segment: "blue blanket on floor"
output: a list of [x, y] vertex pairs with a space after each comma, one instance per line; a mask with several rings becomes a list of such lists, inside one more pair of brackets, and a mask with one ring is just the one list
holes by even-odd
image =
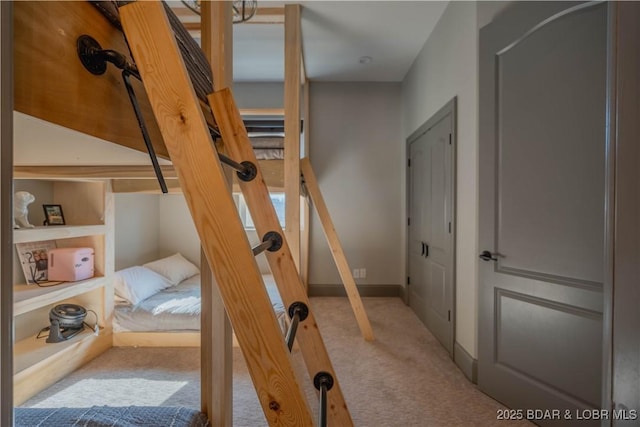
[[25, 408], [19, 407], [15, 408], [15, 427], [65, 427], [70, 426], [85, 427], [136, 427], [140, 426], [155, 427], [208, 427], [209, 423], [205, 415], [196, 410], [182, 407], [146, 407], [138, 406], [120, 407], [94, 406], [89, 408]]

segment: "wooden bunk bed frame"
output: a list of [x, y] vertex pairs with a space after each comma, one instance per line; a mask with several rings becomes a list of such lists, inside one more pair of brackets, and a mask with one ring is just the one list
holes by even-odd
[[[14, 8], [15, 110], [122, 146], [143, 152], [147, 151], [118, 70], [110, 66], [100, 79], [87, 72], [78, 59], [76, 51], [76, 39], [83, 34], [90, 34], [101, 42], [103, 47], [125, 53], [130, 52], [122, 34], [89, 2], [16, 2]], [[305, 77], [301, 54], [300, 9], [299, 5], [286, 5], [285, 10], [285, 99], [284, 112], [286, 132], [283, 187], [287, 198], [285, 235], [292, 249], [292, 253], [306, 285], [308, 270], [308, 227], [300, 235], [300, 96], [303, 89], [306, 133], [304, 152], [309, 153], [308, 82]], [[203, 293], [202, 297], [203, 327], [209, 334], [167, 335], [165, 343], [202, 343], [202, 408], [214, 424], [229, 425], [231, 418], [231, 360], [232, 332], [223, 305], [216, 291], [211, 273], [202, 256]], [[202, 47], [210, 62], [217, 89], [231, 85], [232, 20], [230, 2], [202, 2]], [[14, 166], [16, 176], [39, 178], [74, 178], [111, 179], [115, 191], [139, 191], [157, 186], [150, 166], [82, 166]], [[161, 158], [169, 157], [143, 86], [132, 80], [156, 154]], [[163, 171], [175, 192], [178, 185], [171, 167], [162, 167]], [[308, 218], [308, 208], [305, 203], [305, 214]]]

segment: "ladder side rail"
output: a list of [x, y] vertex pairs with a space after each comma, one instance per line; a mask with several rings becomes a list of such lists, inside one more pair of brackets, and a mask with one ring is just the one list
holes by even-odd
[[296, 378], [289, 353], [284, 341], [244, 229], [230, 193], [204, 117], [161, 3], [144, 0], [121, 6], [120, 13], [124, 30], [140, 72], [163, 137], [176, 171], [202, 244], [203, 250], [215, 274], [223, 300], [243, 353], [265, 416], [270, 425], [313, 426], [313, 418], [304, 394]]
[[[310, 310], [308, 317], [300, 326], [297, 332], [297, 339], [311, 379], [320, 371], [328, 372], [335, 380], [334, 386], [328, 394], [328, 420], [330, 425], [345, 427], [353, 425], [347, 406], [314, 316]], [[209, 96], [209, 102], [230, 155], [237, 161], [248, 161], [256, 165], [258, 164], [241, 117], [230, 89], [226, 88], [215, 92]], [[302, 302], [310, 306], [307, 294], [296, 267], [288, 243], [284, 238], [282, 246], [278, 251], [265, 253], [280, 294], [287, 308], [296, 302]], [[257, 231], [261, 236], [273, 230], [283, 236], [283, 231], [272, 203], [260, 168], [257, 166], [257, 175], [252, 181], [246, 182], [239, 180], [239, 184], [250, 212]]]

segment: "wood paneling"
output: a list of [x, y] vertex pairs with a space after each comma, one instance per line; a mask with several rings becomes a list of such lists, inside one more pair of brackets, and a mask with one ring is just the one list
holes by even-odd
[[[106, 73], [100, 76], [93, 75], [84, 68], [79, 59], [76, 50], [77, 38], [86, 33], [98, 41], [103, 49], [113, 49], [130, 57], [123, 35], [88, 1], [22, 1], [14, 3], [14, 31], [15, 109], [26, 114], [124, 146], [146, 152], [143, 139], [120, 72], [114, 65], [108, 65]], [[147, 97], [143, 87], [136, 79], [132, 79], [156, 153], [162, 158], [168, 156], [155, 120], [150, 110]]]

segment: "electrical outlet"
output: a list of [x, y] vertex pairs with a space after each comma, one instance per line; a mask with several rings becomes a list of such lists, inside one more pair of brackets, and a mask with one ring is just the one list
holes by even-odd
[[360, 268], [360, 271], [359, 272], [360, 278], [366, 278], [366, 268]]
[[357, 269], [353, 269], [353, 278], [355, 279], [360, 278], [360, 270], [356, 268]]

